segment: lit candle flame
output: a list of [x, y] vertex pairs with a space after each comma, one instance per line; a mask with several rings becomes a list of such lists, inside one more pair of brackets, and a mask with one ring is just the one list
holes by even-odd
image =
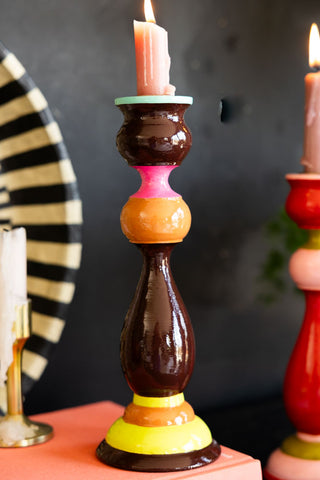
[[317, 26], [314, 22], [311, 27], [309, 39], [309, 63], [310, 67], [316, 68], [320, 68], [320, 40], [319, 31]]
[[145, 0], [144, 3], [144, 9], [145, 17], [147, 22], [156, 23], [156, 22], [152, 6], [151, 0]]

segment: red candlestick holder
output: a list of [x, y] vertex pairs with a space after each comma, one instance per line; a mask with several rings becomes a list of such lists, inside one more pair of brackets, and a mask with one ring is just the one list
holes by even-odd
[[137, 245], [143, 256], [143, 268], [134, 298], [127, 314], [121, 336], [121, 365], [127, 381], [134, 394], [132, 403], [125, 409], [124, 415], [113, 424], [97, 450], [97, 457], [107, 465], [128, 470], [152, 472], [176, 471], [200, 467], [216, 460], [220, 454], [220, 446], [212, 438], [209, 428], [194, 412], [190, 404], [185, 402], [183, 392], [192, 374], [195, 352], [193, 329], [185, 306], [174, 281], [170, 267], [170, 257], [173, 247], [187, 235], [191, 222], [190, 210], [180, 195], [173, 191], [169, 185], [168, 178], [172, 169], [179, 166], [191, 147], [191, 134], [184, 121], [184, 112], [192, 102], [191, 97], [157, 96], [140, 96], [117, 99], [116, 103], [124, 115], [124, 123], [117, 137], [118, 149], [130, 166], [138, 170], [142, 178], [141, 189], [129, 198], [121, 213], [121, 224], [123, 232], [130, 241]]
[[303, 323], [295, 346], [287, 368], [284, 383], [284, 403], [289, 418], [297, 429], [297, 433], [284, 440], [280, 448], [273, 452], [268, 461], [264, 474], [265, 480], [315, 480], [320, 478], [320, 175], [314, 174], [291, 174], [286, 177], [290, 185], [291, 190], [286, 203], [286, 210], [291, 219], [295, 221], [299, 227], [309, 231], [309, 240], [304, 246], [296, 251], [291, 258], [289, 267], [290, 273], [298, 288], [305, 293], [306, 308]]

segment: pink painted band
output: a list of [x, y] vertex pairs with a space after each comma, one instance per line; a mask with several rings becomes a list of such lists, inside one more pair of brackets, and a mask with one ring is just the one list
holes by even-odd
[[307, 290], [320, 291], [320, 250], [312, 249], [300, 248], [294, 252], [294, 253], [291, 257], [289, 264], [289, 271], [292, 278], [296, 284], [299, 289], [303, 290]]
[[136, 169], [139, 173], [142, 181], [140, 188], [132, 197], [141, 198], [167, 198], [180, 197], [182, 196], [173, 191], [169, 184], [168, 179], [171, 172], [176, 166], [168, 165], [170, 166], [137, 166], [132, 168]]
[[302, 441], [314, 443], [320, 443], [320, 435], [315, 435], [299, 432], [296, 433], [296, 434], [298, 438], [302, 440]]

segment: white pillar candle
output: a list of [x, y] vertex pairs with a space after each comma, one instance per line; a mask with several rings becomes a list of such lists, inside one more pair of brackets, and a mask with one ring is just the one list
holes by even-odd
[[15, 306], [23, 304], [27, 301], [26, 281], [26, 233], [24, 228], [20, 228], [10, 231], [0, 231], [0, 386], [4, 384], [8, 368], [12, 362], [13, 358], [12, 349], [15, 338], [13, 331], [13, 324], [15, 320]]
[[12, 272], [12, 293], [16, 300], [15, 304], [25, 303], [27, 299], [27, 288], [26, 281], [27, 283], [26, 260], [26, 232], [24, 228], [16, 228], [11, 231], [12, 243], [12, 260], [11, 264]]

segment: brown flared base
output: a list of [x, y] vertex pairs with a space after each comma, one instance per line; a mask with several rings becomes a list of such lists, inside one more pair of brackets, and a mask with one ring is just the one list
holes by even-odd
[[108, 465], [116, 468], [133, 471], [146, 472], [158, 472], [179, 471], [197, 468], [213, 462], [218, 458], [221, 452], [220, 446], [215, 440], [207, 447], [200, 450], [184, 453], [175, 454], [155, 455], [138, 454], [127, 452], [113, 448], [103, 440], [97, 448], [96, 453], [99, 460]]

